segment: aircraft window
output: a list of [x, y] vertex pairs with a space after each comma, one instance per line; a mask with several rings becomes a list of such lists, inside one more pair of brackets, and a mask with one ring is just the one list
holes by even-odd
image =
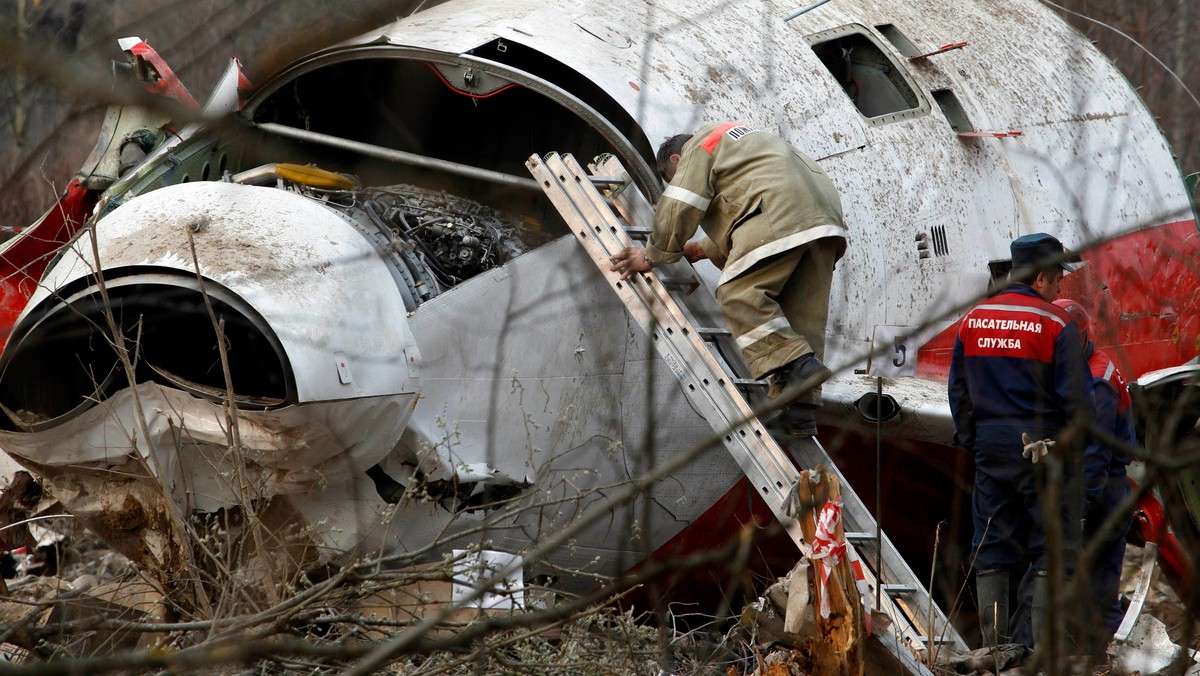
[[890, 42], [895, 46], [902, 56], [909, 57], [917, 56], [921, 53], [910, 40], [897, 28], [892, 24], [876, 25], [876, 29]]
[[973, 126], [957, 98], [951, 90], [947, 89], [931, 91], [932, 95], [945, 115], [952, 129], [957, 133], [961, 133], [975, 130]]
[[853, 102], [864, 117], [872, 124], [881, 124], [914, 117], [929, 112], [928, 103], [918, 95], [915, 87], [903, 67], [887, 53], [862, 26], [850, 25], [811, 35], [807, 38], [816, 55]]

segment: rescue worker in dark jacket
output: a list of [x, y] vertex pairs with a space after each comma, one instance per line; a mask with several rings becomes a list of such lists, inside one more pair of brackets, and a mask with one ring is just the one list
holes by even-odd
[[[1119, 587], [1126, 542], [1126, 534], [1132, 523], [1132, 512], [1124, 513], [1117, 529], [1104, 533], [1097, 532], [1101, 525], [1131, 492], [1127, 471], [1130, 458], [1126, 451], [1093, 438], [1085, 455], [1085, 475], [1093, 479], [1087, 490], [1084, 537], [1089, 544], [1098, 535], [1104, 538], [1090, 572], [1091, 589], [1097, 605], [1094, 623], [1099, 625], [1093, 648], [1102, 651], [1119, 627], [1123, 614], [1119, 599]], [[1091, 317], [1078, 302], [1070, 299], [1058, 299], [1054, 304], [1067, 311], [1079, 328], [1092, 381], [1092, 391], [1096, 407], [1095, 425], [1129, 449], [1137, 443], [1127, 382], [1110, 358], [1090, 341]]]
[[1034, 439], [1054, 439], [1077, 414], [1089, 421], [1095, 416], [1090, 381], [1085, 369], [1078, 329], [1066, 312], [1052, 303], [1064, 272], [1073, 270], [1059, 241], [1046, 233], [1019, 236], [1011, 245], [1013, 272], [1008, 287], [969, 310], [958, 326], [948, 385], [950, 406], [955, 425], [955, 444], [973, 454], [976, 466], [972, 506], [977, 597], [985, 645], [1004, 643], [1009, 639], [1010, 580], [1019, 578], [1030, 560], [1034, 574], [1034, 635], [1038, 634], [1045, 617], [1038, 609], [1046, 607], [1045, 517], [1062, 519], [1066, 552], [1078, 550], [1078, 527], [1072, 528], [1066, 513], [1043, 516], [1036, 489], [1033, 463], [1023, 456], [1023, 433]]
[[[771, 381], [771, 397], [799, 383], [818, 384], [831, 375], [822, 363], [833, 267], [846, 251], [847, 239], [838, 190], [819, 166], [780, 137], [746, 124], [731, 122], [704, 126], [693, 135], [679, 135], [666, 140], [658, 150], [658, 170], [669, 183], [656, 209], [653, 231], [645, 248], [632, 247], [614, 255], [612, 269], [622, 271], [622, 279], [655, 266], [675, 262], [685, 255], [692, 263], [708, 257], [722, 272], [715, 294], [731, 331], [745, 357], [753, 376]], [[813, 387], [785, 411], [784, 424], [794, 436], [811, 436], [817, 433], [812, 413], [821, 403], [819, 387]], [[702, 222], [706, 236], [700, 243], [689, 242]]]

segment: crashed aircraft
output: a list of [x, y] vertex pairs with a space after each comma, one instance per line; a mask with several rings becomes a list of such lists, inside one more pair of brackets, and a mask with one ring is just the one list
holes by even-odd
[[[196, 516], [245, 507], [306, 544], [291, 568], [348, 562], [372, 552], [426, 558], [463, 544], [518, 554], [655, 466], [703, 442], [712, 433], [524, 169], [530, 154], [612, 155], [651, 201], [661, 193], [652, 155], [661, 138], [720, 119], [751, 121], [774, 129], [821, 163], [841, 191], [852, 243], [834, 281], [826, 360], [838, 373], [826, 387], [820, 435], [852, 483], [872, 484], [876, 423], [882, 424], [885, 465], [883, 523], [919, 561], [936, 523], [962, 515], [965, 456], [952, 449], [945, 384], [956, 317], [987, 290], [1012, 238], [1026, 232], [1050, 231], [1090, 263], [1063, 288], [1107, 323], [1093, 334], [1130, 375], [1178, 365], [1194, 357], [1200, 337], [1195, 218], [1166, 142], [1133, 89], [1090, 43], [1038, 2], [977, 0], [936, 7], [916, 1], [839, 0], [787, 20], [791, 5], [662, 2], [610, 5], [453, 0], [297, 61], [252, 89], [233, 69], [204, 109], [216, 120], [167, 135], [160, 118], [128, 108], [112, 112], [93, 157], [65, 196], [90, 223], [59, 217], [61, 252], [25, 296], [0, 361], [0, 448], [43, 477], [68, 510], [193, 606], [201, 601], [185, 575], [192, 559], [186, 525]], [[742, 523], [769, 518], [724, 450], [713, 448], [648, 491], [638, 509], [622, 504], [527, 572], [576, 591], [658, 554], [703, 550], [724, 544]], [[796, 556], [786, 540], [755, 554], [767, 570]], [[138, 41], [123, 45], [139, 64], [154, 63]], [[702, 263], [700, 294], [710, 294], [717, 273]]]

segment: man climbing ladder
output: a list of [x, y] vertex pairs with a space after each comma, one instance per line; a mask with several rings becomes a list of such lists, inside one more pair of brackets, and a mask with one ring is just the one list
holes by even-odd
[[[840, 514], [848, 542], [853, 541], [863, 555], [864, 581], [881, 591], [880, 610], [894, 620], [890, 630], [874, 635], [900, 663], [906, 673], [929, 674], [909, 650], [928, 655], [940, 644], [966, 651], [965, 644], [884, 533], [877, 537], [874, 519], [814, 437], [796, 438], [790, 446], [795, 464], [759, 420], [739, 387], [743, 378], [738, 368], [707, 343], [722, 331], [695, 323], [694, 318], [713, 314], [707, 311], [712, 295], [676, 292], [680, 272], [695, 273], [689, 266], [681, 264], [639, 275], [635, 284], [610, 271], [612, 257], [631, 246], [630, 233], [646, 232], [651, 210], [643, 195], [632, 186], [623, 167], [611, 156], [598, 158], [590, 178], [572, 157], [551, 153], [544, 158], [534, 155], [526, 164], [594, 264], [599, 268], [636, 323], [651, 336], [654, 347], [679, 382], [683, 393], [699, 415], [706, 419], [754, 488], [800, 548], [805, 541], [802, 525], [788, 513], [789, 496], [800, 475], [799, 468], [829, 467], [842, 487]], [[592, 186], [593, 181], [612, 186], [607, 199]], [[877, 559], [882, 562], [878, 570], [870, 567]]]
[[[715, 293], [723, 313], [754, 378], [768, 380], [772, 399], [803, 381], [822, 381], [830, 376], [822, 361], [833, 267], [846, 251], [847, 239], [838, 190], [815, 162], [775, 135], [745, 124], [731, 122], [702, 127], [696, 134], [672, 136], [660, 146], [657, 157], [658, 171], [669, 184], [656, 208], [653, 231], [644, 248], [630, 246], [612, 257], [612, 270], [622, 272], [622, 279], [686, 257], [693, 263], [706, 257], [723, 271]], [[785, 431], [797, 437], [816, 436], [813, 412], [822, 404], [818, 386], [802, 393], [778, 420]], [[702, 222], [707, 237], [698, 244], [688, 242]]]

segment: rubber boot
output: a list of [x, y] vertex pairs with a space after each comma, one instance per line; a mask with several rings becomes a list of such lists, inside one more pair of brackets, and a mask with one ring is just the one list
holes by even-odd
[[1010, 642], [1009, 625], [1009, 571], [1005, 569], [991, 569], [976, 573], [976, 586], [983, 647], [992, 647]]
[[1049, 606], [1048, 589], [1048, 579], [1046, 571], [1036, 571], [1034, 574], [1031, 610], [1031, 626], [1033, 637], [1034, 649], [1043, 648], [1053, 643], [1048, 633]]

